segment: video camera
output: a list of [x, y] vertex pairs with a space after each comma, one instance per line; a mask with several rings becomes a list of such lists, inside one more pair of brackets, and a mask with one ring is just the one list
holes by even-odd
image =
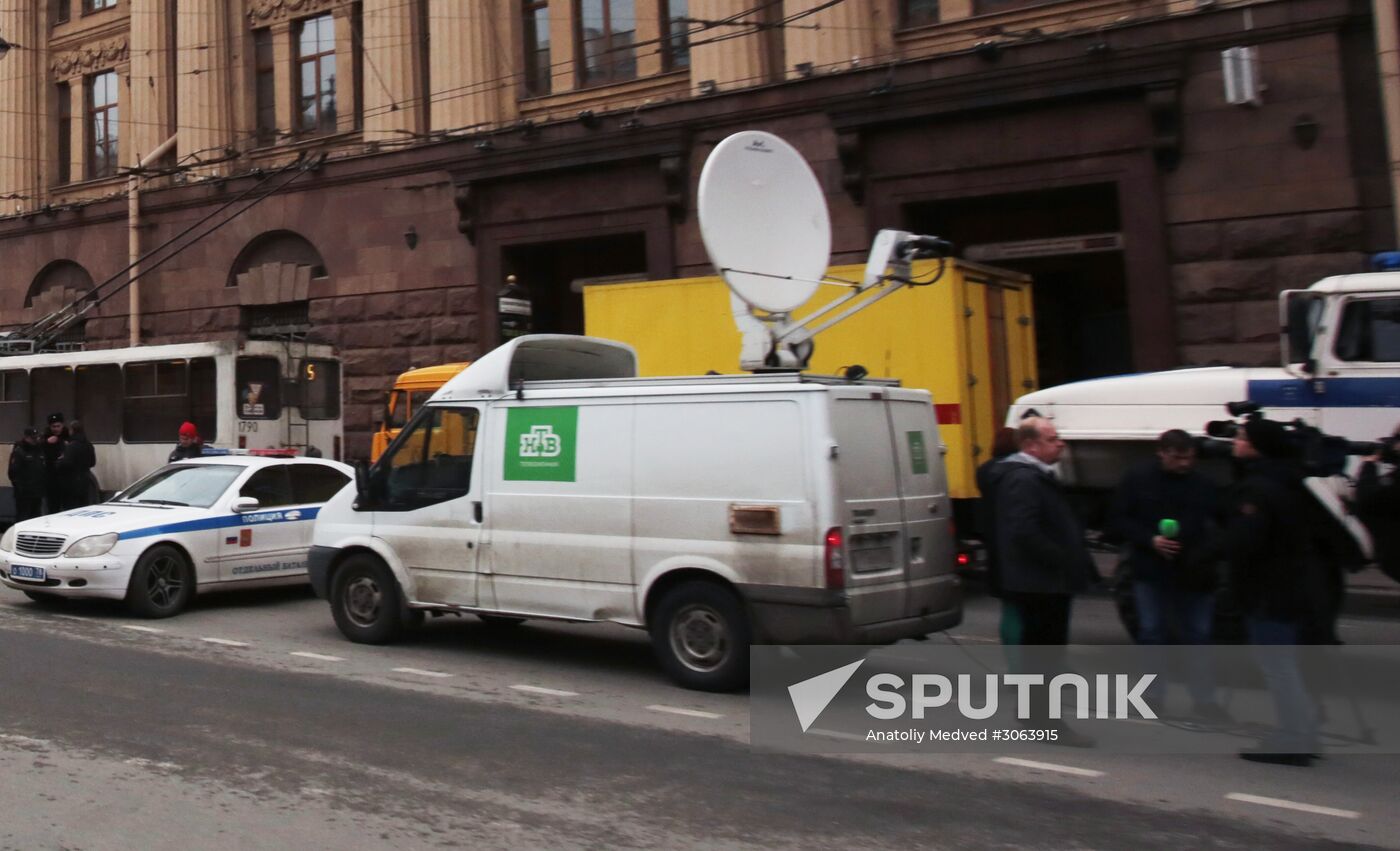
[[[1281, 423], [1294, 449], [1294, 457], [1301, 465], [1307, 477], [1325, 477], [1344, 474], [1349, 456], [1368, 456], [1378, 454], [1388, 463], [1396, 463], [1399, 439], [1391, 435], [1379, 441], [1359, 442], [1328, 434], [1300, 419]], [[1266, 419], [1259, 403], [1244, 401], [1227, 403], [1226, 408], [1228, 413], [1237, 420], [1210, 421], [1205, 425], [1208, 438], [1201, 447], [1201, 454], [1209, 456], [1222, 456], [1229, 453], [1230, 447], [1224, 441], [1233, 439], [1248, 421]]]

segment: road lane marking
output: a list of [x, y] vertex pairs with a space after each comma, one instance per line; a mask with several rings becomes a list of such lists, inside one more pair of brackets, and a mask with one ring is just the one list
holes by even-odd
[[163, 761], [154, 761], [149, 759], [137, 757], [124, 760], [126, 764], [138, 767], [148, 767], [159, 768], [169, 770], [175, 770], [180, 768], [179, 764]]
[[0, 740], [26, 745], [47, 746], [51, 744], [48, 740], [40, 739], [17, 734], [0, 734]]
[[249, 647], [248, 643], [213, 637], [201, 637], [200, 640], [204, 642], [225, 646], [238, 647]]
[[997, 757], [993, 761], [1001, 764], [1029, 769], [1049, 771], [1084, 777], [1101, 777], [1106, 773], [1102, 771], [1011, 757]]
[[322, 661], [337, 662], [346, 661], [343, 657], [336, 656], [304, 651], [292, 651], [289, 655]]
[[129, 624], [122, 624], [121, 627], [129, 630], [153, 634], [160, 634], [165, 632], [164, 629], [139, 625]]
[[657, 712], [666, 713], [690, 717], [710, 719], [718, 719], [724, 716], [717, 713], [660, 705], [648, 705], [646, 709]]
[[452, 677], [453, 675], [449, 673], [419, 669], [407, 667], [399, 667], [391, 669], [395, 672], [431, 677], [442, 678]]
[[1360, 818], [1361, 813], [1357, 811], [1340, 809], [1269, 797], [1240, 793], [1227, 793], [1224, 798], [1230, 800], [1290, 810], [1312, 814], [1352, 819]]
[[578, 696], [578, 692], [521, 684], [509, 686], [515, 690], [535, 694], [562, 697], [571, 697]]

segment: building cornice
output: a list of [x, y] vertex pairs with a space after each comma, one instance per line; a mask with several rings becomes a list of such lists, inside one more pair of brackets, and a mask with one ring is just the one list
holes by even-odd
[[259, 27], [277, 23], [320, 12], [329, 11], [346, 4], [343, 0], [253, 0], [247, 15], [250, 26]]
[[61, 52], [55, 55], [50, 62], [50, 71], [55, 79], [66, 79], [113, 67], [127, 61], [129, 57], [129, 42], [125, 35], [89, 43], [77, 49]]

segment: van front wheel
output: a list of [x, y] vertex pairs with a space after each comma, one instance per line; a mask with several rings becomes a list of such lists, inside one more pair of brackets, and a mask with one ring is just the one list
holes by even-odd
[[368, 644], [385, 644], [394, 641], [402, 632], [404, 627], [400, 593], [396, 580], [386, 566], [373, 556], [361, 554], [351, 556], [336, 573], [331, 596], [331, 606], [334, 619], [341, 632], [351, 641]]
[[741, 602], [731, 591], [717, 584], [703, 581], [689, 581], [667, 591], [658, 604], [649, 628], [654, 650], [662, 666], [671, 677], [685, 687], [705, 691], [730, 691], [743, 686], [748, 679], [751, 632]]

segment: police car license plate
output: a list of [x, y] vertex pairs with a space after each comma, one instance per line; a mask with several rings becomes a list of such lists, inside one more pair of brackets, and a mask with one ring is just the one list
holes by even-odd
[[45, 569], [33, 566], [15, 564], [10, 566], [10, 573], [12, 578], [17, 579], [21, 579], [43, 581], [47, 579]]

